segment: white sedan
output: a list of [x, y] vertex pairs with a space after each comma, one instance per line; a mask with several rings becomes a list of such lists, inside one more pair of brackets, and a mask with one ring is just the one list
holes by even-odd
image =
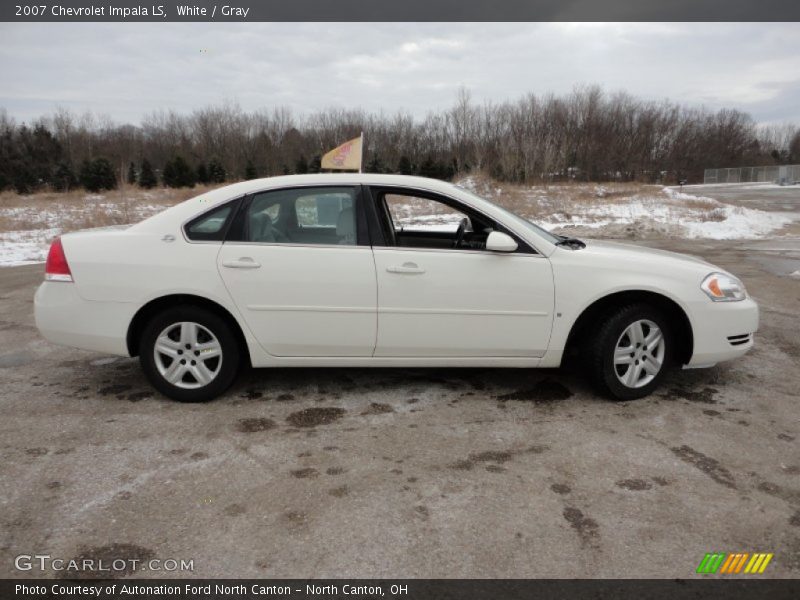
[[580, 240], [555, 235], [463, 188], [436, 180], [403, 176], [360, 174], [325, 174], [252, 180], [210, 191], [123, 230], [95, 230], [68, 234], [53, 242], [46, 264], [46, 276], [35, 296], [35, 320], [41, 333], [54, 343], [123, 356], [139, 356], [143, 372], [160, 392], [179, 401], [208, 401], [229, 388], [241, 367], [558, 367], [567, 354], [579, 356], [600, 392], [619, 400], [646, 396], [657, 386], [670, 366], [703, 367], [740, 356], [752, 348], [759, 310], [737, 277], [694, 257], [616, 243]]

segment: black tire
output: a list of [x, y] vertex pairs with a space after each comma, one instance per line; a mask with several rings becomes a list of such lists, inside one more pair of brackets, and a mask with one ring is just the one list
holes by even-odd
[[[182, 402], [204, 402], [214, 399], [230, 387], [237, 375], [240, 364], [240, 353], [236, 337], [226, 321], [208, 310], [192, 305], [180, 305], [165, 310], [157, 314], [147, 323], [140, 338], [139, 353], [141, 367], [148, 379], [155, 388], [167, 397]], [[182, 322], [196, 323], [216, 337], [222, 353], [218, 363], [214, 363], [212, 358], [203, 364], [211, 364], [212, 370], [216, 364], [216, 373], [209, 383], [203, 385], [190, 373], [184, 377], [183, 385], [200, 385], [200, 387], [187, 388], [171, 383], [161, 373], [157, 365], [154, 350], [158, 336], [168, 328]], [[186, 357], [181, 359], [190, 361], [196, 357], [187, 352]], [[208, 334], [201, 331], [202, 336]]]
[[[645, 397], [657, 388], [674, 362], [675, 341], [668, 322], [661, 311], [647, 304], [637, 303], [624, 306], [607, 313], [593, 337], [589, 337], [587, 349], [587, 365], [590, 377], [598, 391], [605, 396], [617, 400], [631, 400]], [[622, 382], [618, 376], [618, 369], [626, 371], [628, 367], [624, 365], [618, 367], [613, 363], [618, 341], [630, 325], [642, 320], [651, 321], [662, 331], [664, 343], [664, 354], [660, 370], [649, 382], [639, 387], [630, 387]]]

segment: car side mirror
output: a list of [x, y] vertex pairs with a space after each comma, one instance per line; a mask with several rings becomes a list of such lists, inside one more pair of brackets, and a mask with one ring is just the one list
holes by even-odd
[[488, 236], [486, 240], [486, 250], [496, 252], [513, 252], [518, 248], [518, 244], [508, 235], [502, 232], [496, 231], [492, 231]]

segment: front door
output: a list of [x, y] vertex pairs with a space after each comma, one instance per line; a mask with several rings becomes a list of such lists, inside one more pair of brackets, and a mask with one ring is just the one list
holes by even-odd
[[[372, 191], [376, 209], [389, 239], [388, 247], [374, 247], [378, 289], [378, 335], [375, 357], [541, 357], [546, 351], [553, 321], [554, 289], [550, 261], [530, 249], [510, 253], [488, 252], [482, 247], [489, 232], [498, 225], [449, 199], [397, 189]], [[468, 231], [458, 231], [463, 223]]]

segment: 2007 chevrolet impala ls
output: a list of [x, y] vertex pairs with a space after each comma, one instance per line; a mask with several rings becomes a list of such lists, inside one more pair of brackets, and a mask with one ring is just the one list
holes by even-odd
[[252, 180], [210, 191], [123, 230], [97, 230], [66, 234], [51, 245], [44, 280], [35, 295], [35, 318], [41, 334], [55, 343], [124, 356], [139, 356], [143, 372], [160, 392], [179, 401], [206, 401], [229, 388], [241, 367], [335, 366], [468, 367], [558, 367], [567, 353], [579, 355], [601, 393], [617, 399], [635, 399], [651, 393], [671, 366], [703, 367], [743, 355], [752, 347], [759, 309], [736, 277], [695, 257], [613, 243], [586, 241], [555, 235], [461, 187], [439, 181], [405, 176], [358, 174], [325, 174]]

